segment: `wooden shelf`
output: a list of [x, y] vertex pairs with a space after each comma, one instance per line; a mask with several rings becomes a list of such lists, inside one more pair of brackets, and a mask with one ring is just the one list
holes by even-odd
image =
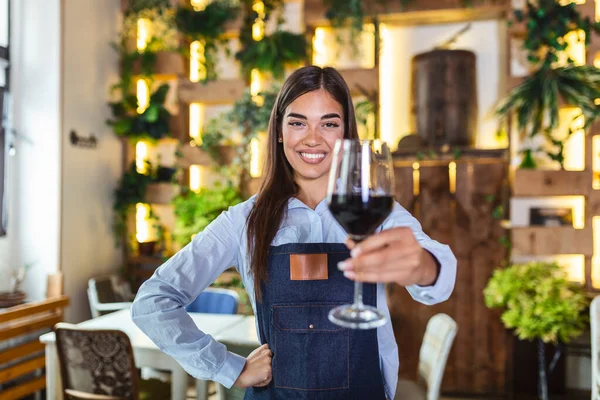
[[[415, 25], [453, 23], [480, 20], [504, 18], [508, 9], [505, 0], [486, 0], [480, 3], [476, 3], [471, 7], [465, 7], [462, 0], [423, 0], [418, 2], [408, 4], [405, 9], [400, 1], [386, 1], [383, 5], [378, 2], [362, 2], [367, 7], [364, 14], [369, 15], [377, 14], [380, 22], [396, 25]], [[325, 16], [327, 8], [322, 0], [304, 0], [304, 19], [307, 27], [330, 26], [330, 22]]]
[[592, 172], [590, 171], [539, 170], [517, 169], [514, 176], [513, 191], [513, 196], [553, 196], [576, 195], [586, 195], [590, 192], [592, 184]]
[[571, 227], [525, 227], [521, 228], [512, 228], [511, 232], [512, 252], [512, 256], [538, 256], [568, 254], [582, 254], [589, 257], [593, 255], [593, 235], [591, 227], [578, 230]]
[[198, 82], [197, 83], [191, 82], [187, 79], [181, 79], [179, 82], [179, 102], [185, 104], [195, 103], [195, 102], [207, 104], [230, 104], [241, 98], [246, 87], [244, 81], [241, 79], [218, 80], [205, 84]]
[[589, 219], [594, 216], [600, 216], [600, 190], [594, 190], [592, 189], [589, 194], [587, 199], [588, 207], [586, 213], [587, 213], [586, 218]]
[[157, 183], [152, 183], [148, 185], [145, 198], [146, 203], [155, 204], [170, 204], [173, 199], [180, 193], [181, 187], [177, 184], [162, 182]]
[[[158, 80], [168, 80], [175, 79], [182, 77], [186, 74], [183, 55], [173, 52], [158, 52], [156, 55], [156, 59], [153, 70], [153, 76]], [[141, 62], [138, 59], [133, 65], [133, 74], [138, 76], [141, 72]]]
[[359, 68], [353, 69], [344, 69], [338, 70], [346, 82], [352, 95], [362, 95], [364, 90], [368, 93], [379, 92], [379, 75], [378, 68], [377, 67], [370, 69], [363, 69]]
[[212, 166], [216, 164], [209, 155], [200, 148], [196, 146], [192, 146], [188, 143], [182, 145], [181, 149], [180, 149], [183, 156], [178, 161], [178, 165], [183, 168], [188, 168], [192, 165]]

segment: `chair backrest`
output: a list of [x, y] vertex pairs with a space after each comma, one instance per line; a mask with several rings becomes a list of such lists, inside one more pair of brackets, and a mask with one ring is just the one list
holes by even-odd
[[55, 326], [57, 350], [65, 398], [73, 397], [78, 398], [85, 397], [77, 394], [91, 394], [109, 396], [113, 398], [132, 400], [139, 400], [138, 392], [139, 380], [135, 366], [132, 347], [129, 338], [124, 332], [117, 330], [106, 330], [80, 329], [68, 324], [61, 323]]
[[239, 295], [234, 290], [219, 288], [207, 288], [191, 303], [185, 308], [189, 312], [209, 313], [226, 314], [236, 314], [239, 301]]
[[[89, 299], [91, 313], [93, 318], [103, 315], [103, 308], [98, 306], [102, 304], [121, 303], [130, 302], [134, 298], [128, 284], [121, 281], [117, 275], [107, 275], [100, 277], [92, 278], [88, 280], [88, 301]], [[115, 309], [110, 310], [114, 311]]]
[[418, 375], [420, 383], [425, 385], [427, 389], [427, 400], [435, 400], [439, 399], [440, 389], [446, 363], [450, 351], [457, 331], [457, 324], [449, 315], [439, 313], [435, 315], [428, 321], [420, 350], [419, 358]]
[[600, 400], [600, 362], [599, 358], [600, 346], [600, 296], [595, 296], [591, 302], [590, 311], [591, 360], [591, 374], [592, 380], [591, 384], [592, 392], [592, 400]]
[[62, 320], [63, 310], [69, 303], [69, 298], [65, 296], [60, 296], [19, 305], [0, 310], [0, 399], [4, 400], [21, 399], [46, 387], [46, 381], [43, 372], [45, 361], [44, 344], [39, 341], [39, 336], [49, 331], [54, 325]]

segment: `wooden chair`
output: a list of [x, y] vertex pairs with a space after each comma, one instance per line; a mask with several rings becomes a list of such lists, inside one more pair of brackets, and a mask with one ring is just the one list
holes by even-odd
[[133, 296], [128, 285], [119, 280], [118, 275], [109, 275], [105, 276], [89, 279], [88, 284], [88, 297], [92, 318], [96, 318], [104, 314], [131, 307]]
[[67, 296], [56, 296], [45, 300], [27, 303], [5, 309], [0, 310], [0, 400], [6, 400], [19, 399], [45, 388], [46, 379], [44, 373], [41, 372], [45, 366], [44, 344], [39, 342], [39, 336], [47, 331], [62, 320], [63, 310], [70, 302]]
[[65, 399], [123, 400], [164, 399], [170, 398], [170, 385], [154, 380], [141, 382], [135, 365], [133, 351], [129, 338], [124, 332], [117, 330], [82, 329], [70, 324], [59, 323], [55, 328], [57, 349]]
[[400, 380], [397, 387], [395, 399], [410, 400], [439, 400], [440, 389], [446, 363], [447, 359], [457, 332], [457, 324], [452, 318], [445, 314], [440, 314], [433, 315], [428, 322], [419, 354], [418, 377], [418, 381], [416, 382], [405, 380]]

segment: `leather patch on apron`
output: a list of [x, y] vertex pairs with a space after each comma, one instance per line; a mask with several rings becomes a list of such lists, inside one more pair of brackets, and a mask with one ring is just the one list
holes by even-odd
[[326, 252], [321, 254], [290, 254], [290, 280], [328, 280], [328, 271], [327, 256]]

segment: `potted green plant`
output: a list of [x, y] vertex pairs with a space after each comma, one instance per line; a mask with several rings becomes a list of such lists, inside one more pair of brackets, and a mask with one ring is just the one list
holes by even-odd
[[[137, 75], [151, 76], [152, 74], [171, 75], [180, 75], [184, 72], [182, 52], [180, 50], [180, 35], [175, 22], [175, 10], [167, 1], [144, 1], [130, 3], [125, 11], [121, 34], [121, 44], [119, 48], [122, 57], [131, 59], [131, 69]], [[144, 49], [140, 50], [137, 45], [140, 20], [146, 21], [147, 26]]]
[[216, 0], [209, 3], [203, 10], [197, 10], [189, 6], [182, 6], [177, 9], [175, 18], [176, 24], [179, 30], [185, 37], [189, 48], [189, 44], [193, 41], [199, 41], [203, 44], [204, 52], [204, 60], [201, 66], [204, 71], [202, 82], [205, 83], [217, 79], [218, 76], [216, 66], [218, 61], [217, 52], [219, 46], [223, 46], [228, 56], [227, 40], [224, 36], [227, 23], [236, 19], [239, 13], [239, 5], [235, 2], [231, 0]]
[[[575, 283], [569, 282], [564, 268], [554, 262], [531, 262], [523, 264], [513, 264], [506, 268], [496, 269], [483, 292], [486, 306], [490, 308], [500, 308], [504, 310], [501, 316], [502, 323], [522, 340], [536, 340], [538, 351], [538, 397], [543, 400], [548, 400], [547, 385], [547, 369], [544, 352], [546, 343], [566, 343], [581, 333], [586, 324], [585, 310], [587, 303], [582, 287]], [[560, 353], [549, 366], [551, 371]]]
[[525, 11], [515, 10], [515, 19], [526, 24], [526, 32], [524, 46], [528, 54], [527, 59], [532, 65], [533, 72], [518, 86], [513, 89], [497, 108], [496, 113], [505, 121], [510, 115], [516, 120], [516, 127], [522, 139], [542, 136], [545, 140], [544, 146], [524, 147], [521, 167], [534, 169], [536, 165], [531, 153], [540, 150], [546, 152], [549, 158], [557, 162], [562, 169], [564, 161], [564, 143], [573, 132], [569, 130], [567, 138], [560, 138], [555, 135], [559, 122], [559, 111], [561, 103], [580, 109], [584, 119], [583, 129], [587, 130], [600, 116], [600, 108], [593, 101], [600, 97], [600, 69], [589, 65], [575, 65], [572, 59], [568, 59], [565, 65], [558, 65], [560, 55], [568, 47], [565, 37], [568, 33], [581, 30], [585, 35], [585, 43], [589, 44], [591, 31], [600, 33], [600, 23], [591, 21], [588, 17], [582, 17], [575, 2], [560, 2], [553, 0], [541, 0], [536, 2], [528, 1]]
[[174, 208], [174, 213], [176, 217], [175, 226], [173, 232], [173, 243], [181, 248], [191, 241], [191, 238], [196, 234], [202, 231], [217, 217], [231, 206], [240, 203], [242, 199], [236, 189], [230, 184], [218, 185], [212, 188], [203, 188], [198, 193], [187, 190], [173, 200]]
[[171, 115], [164, 105], [169, 88], [169, 84], [162, 84], [155, 92], [151, 94], [148, 107], [140, 114], [138, 111], [139, 104], [135, 95], [126, 93], [121, 101], [113, 102], [109, 103], [113, 115], [113, 119], [107, 121], [108, 125], [112, 126], [113, 130], [117, 136], [127, 138], [133, 141], [144, 140], [142, 139], [155, 140], [170, 136], [170, 123]]

